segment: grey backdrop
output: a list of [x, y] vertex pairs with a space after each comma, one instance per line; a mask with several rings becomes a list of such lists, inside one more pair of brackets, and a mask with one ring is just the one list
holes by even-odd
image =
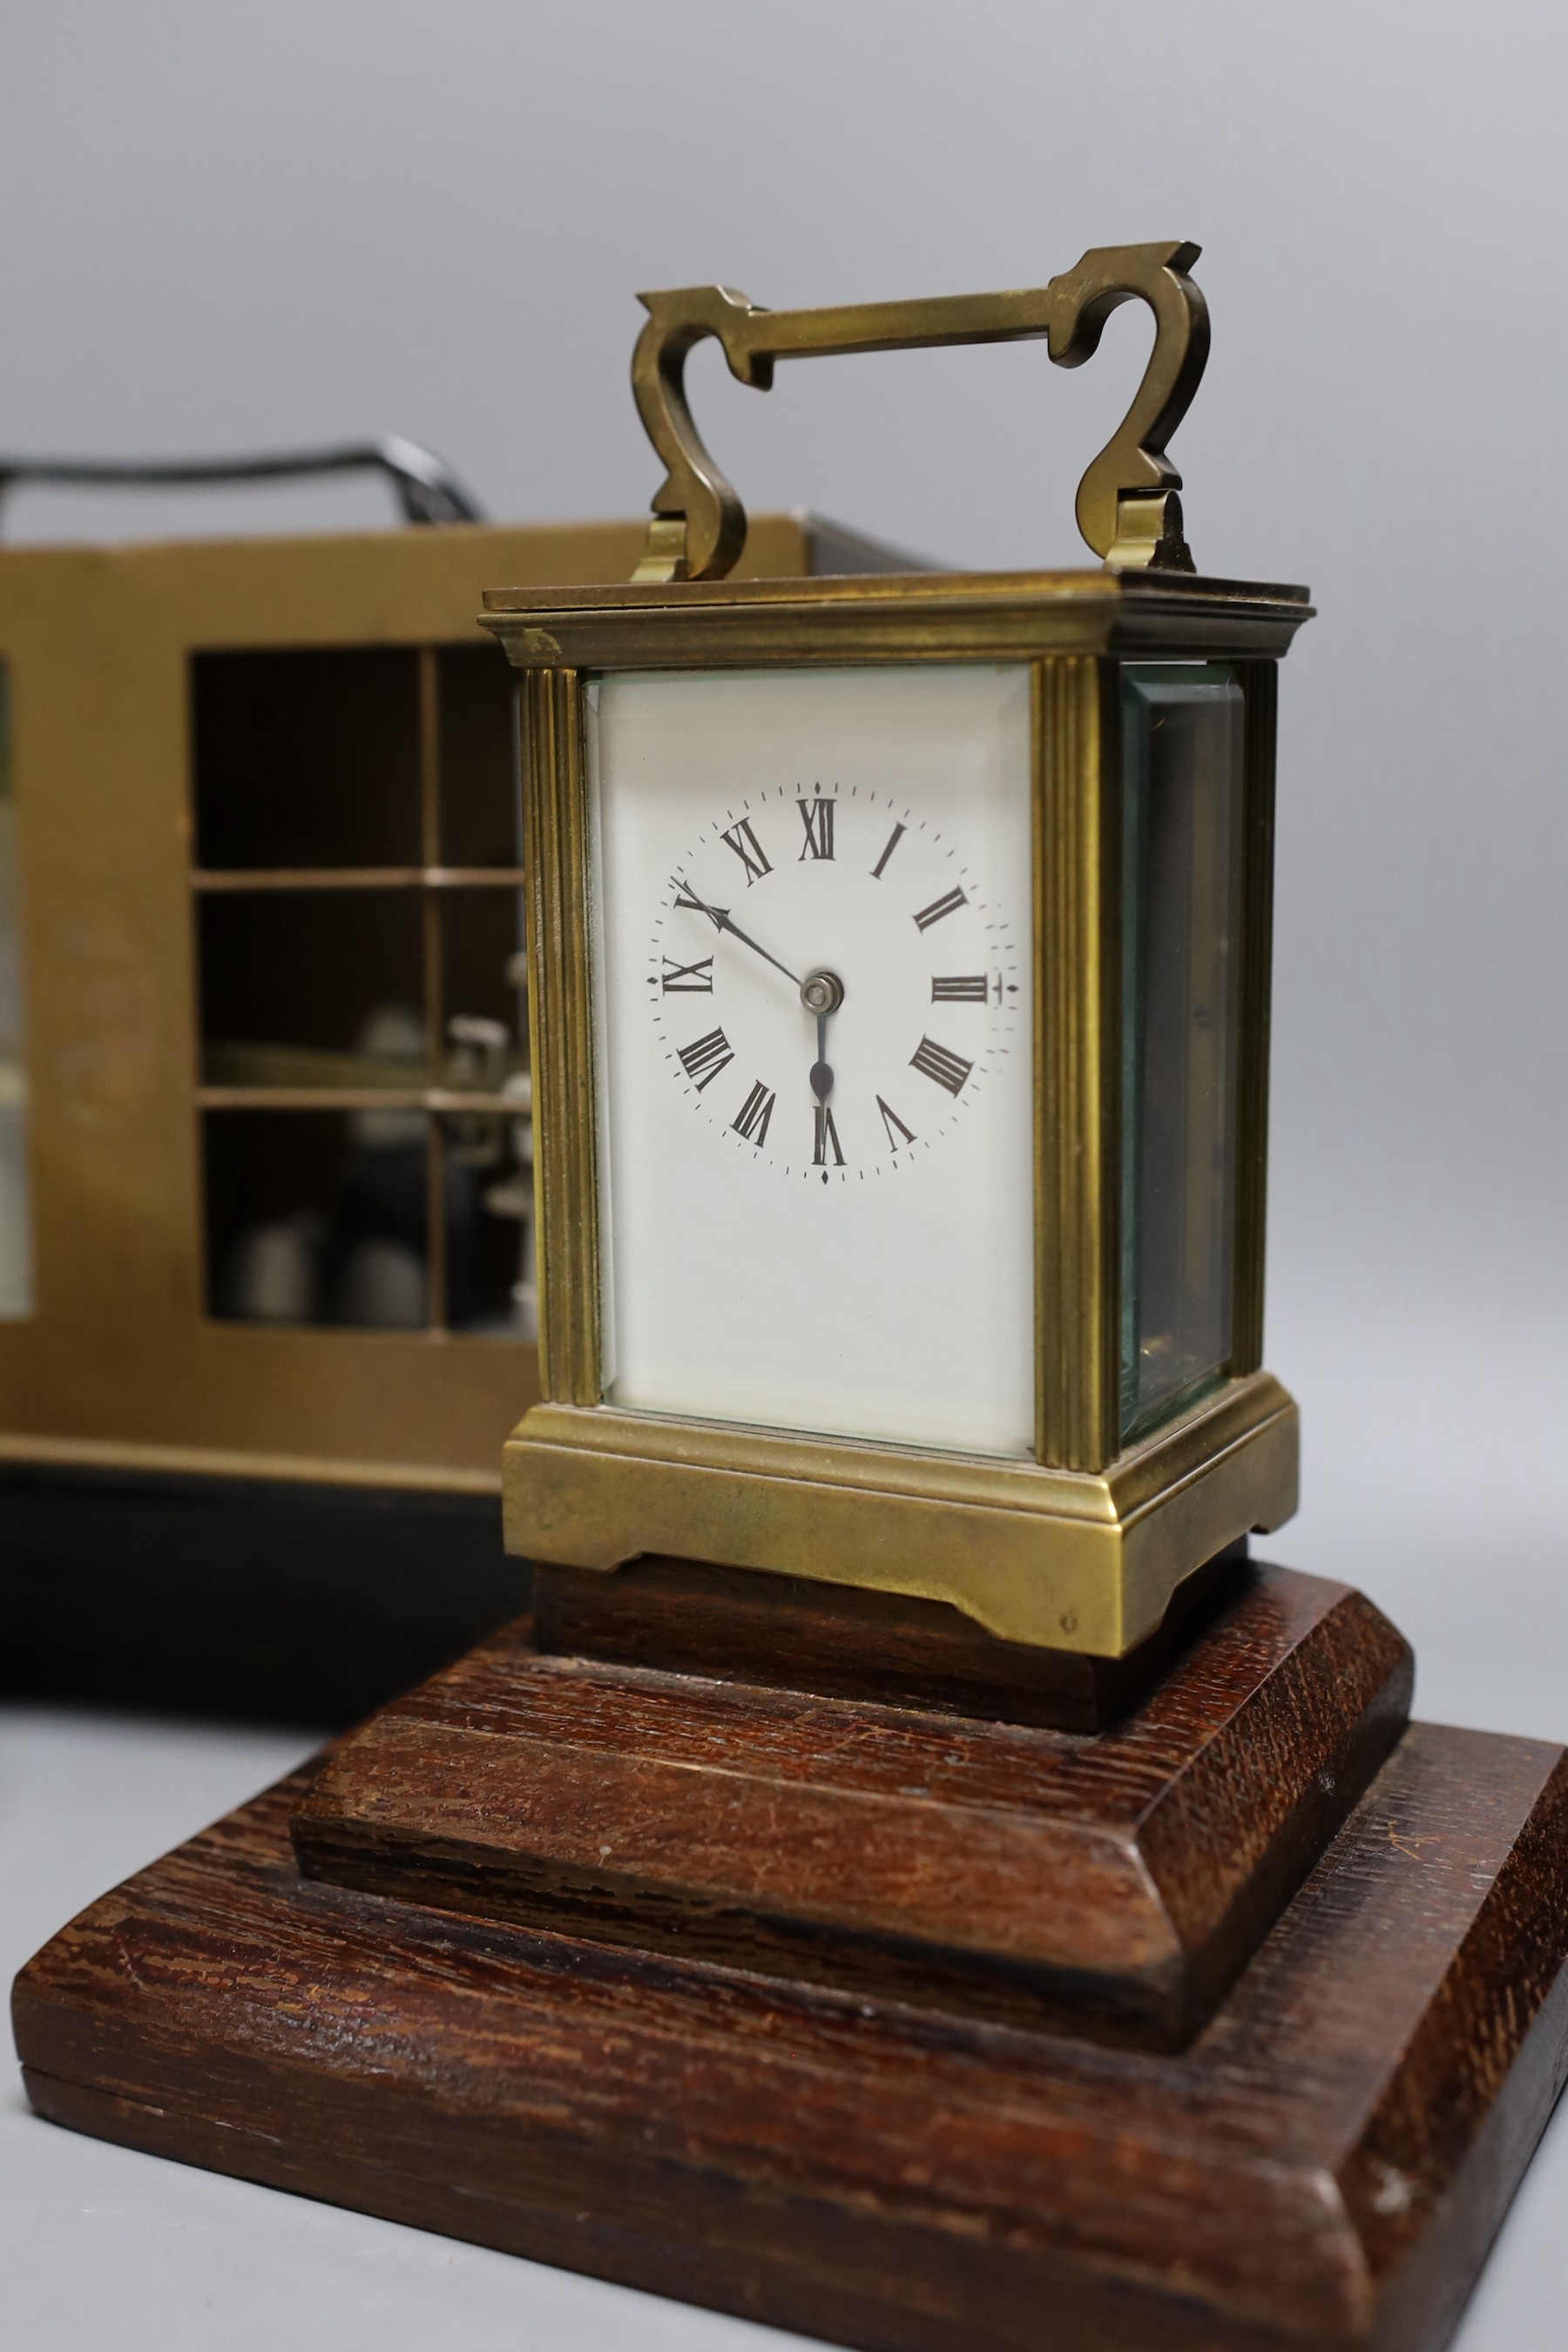
[[[1424, 1712], [1544, 1734], [1568, 1735], [1568, 1235], [1564, 1235], [1564, 1000], [1563, 100], [1568, 19], [1553, 0], [1321, 0], [1294, 10], [1253, 0], [975, 0], [942, 10], [878, 0], [573, 0], [139, 1], [6, 0], [0, 29], [0, 447], [181, 454], [396, 429], [434, 445], [500, 518], [640, 511], [657, 479], [625, 383], [639, 288], [721, 278], [774, 306], [1039, 283], [1094, 243], [1191, 236], [1215, 322], [1209, 376], [1174, 447], [1199, 563], [1221, 574], [1310, 582], [1321, 610], [1286, 666], [1282, 721], [1268, 1358], [1305, 1408], [1305, 1507], [1274, 1554], [1364, 1584], [1417, 1642]], [[1076, 562], [1072, 485], [1136, 380], [1148, 330], [1124, 310], [1090, 368], [1062, 374], [1037, 348], [841, 361], [786, 371], [765, 400], [732, 385], [710, 346], [692, 365], [700, 416], [750, 503], [811, 507], [963, 566]], [[384, 495], [363, 488], [139, 503], [24, 496], [5, 520], [10, 537], [384, 520]]]

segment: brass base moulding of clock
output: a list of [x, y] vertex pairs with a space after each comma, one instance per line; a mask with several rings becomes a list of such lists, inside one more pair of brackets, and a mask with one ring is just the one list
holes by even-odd
[[[1296, 1501], [1296, 1411], [1261, 1360], [1276, 667], [1310, 609], [1304, 593], [1196, 576], [1164, 447], [1201, 373], [1207, 331], [1186, 245], [1096, 251], [1043, 289], [951, 301], [770, 314], [718, 288], [650, 296], [633, 383], [668, 474], [630, 585], [492, 593], [484, 616], [521, 671], [542, 1391], [505, 1450], [508, 1540], [534, 1559], [534, 1613], [386, 1709], [310, 1768], [94, 1905], [22, 1971], [14, 2007], [30, 2098], [45, 2116], [110, 2138], [878, 2352], [1435, 2352], [1447, 2339], [1568, 2069], [1568, 1759], [1559, 1747], [1410, 1724], [1410, 1650], [1366, 1599], [1247, 1557]], [[1098, 571], [731, 583], [745, 517], [691, 424], [683, 359], [708, 334], [747, 383], [806, 353], [1035, 336], [1071, 365], [1120, 299], [1146, 300], [1157, 327], [1144, 383], [1078, 496]]]

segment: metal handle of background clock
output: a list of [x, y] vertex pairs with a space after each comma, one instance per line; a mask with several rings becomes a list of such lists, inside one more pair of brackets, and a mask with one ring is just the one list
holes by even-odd
[[1079, 529], [1089, 547], [1114, 568], [1194, 569], [1183, 533], [1179, 475], [1163, 452], [1198, 388], [1209, 350], [1208, 315], [1203, 295], [1186, 274], [1202, 248], [1186, 241], [1092, 249], [1043, 289], [774, 313], [719, 285], [642, 294], [649, 316], [633, 353], [632, 383], [642, 422], [668, 473], [652, 502], [653, 519], [636, 581], [717, 579], [727, 575], [740, 557], [747, 530], [744, 508], [698, 436], [683, 386], [686, 357], [706, 337], [717, 338], [738, 381], [769, 390], [776, 360], [1044, 338], [1054, 363], [1075, 367], [1094, 354], [1106, 320], [1125, 300], [1142, 299], [1155, 315], [1155, 340], [1147, 368], [1126, 417], [1081, 478], [1075, 507]]
[[50, 483], [80, 487], [166, 488], [255, 481], [374, 469], [385, 476], [396, 491], [405, 521], [417, 526], [483, 521], [483, 513], [440, 458], [420, 446], [393, 435], [363, 444], [338, 445], [317, 450], [186, 461], [115, 461], [11, 458], [0, 456], [0, 499], [19, 484]]

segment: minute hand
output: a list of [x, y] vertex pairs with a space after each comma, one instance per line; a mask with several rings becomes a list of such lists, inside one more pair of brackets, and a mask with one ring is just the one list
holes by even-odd
[[802, 984], [799, 977], [734, 922], [727, 909], [710, 906], [696, 897], [687, 883], [677, 881], [677, 887], [680, 898], [695, 908], [704, 912], [721, 932], [727, 932], [750, 948], [791, 981], [798, 989]]

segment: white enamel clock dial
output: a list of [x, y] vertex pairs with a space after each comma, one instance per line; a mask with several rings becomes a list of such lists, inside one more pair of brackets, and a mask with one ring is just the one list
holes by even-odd
[[1026, 1454], [1034, 1439], [1034, 1342], [1029, 695], [1023, 669], [947, 665], [889, 669], [616, 676], [590, 689], [589, 750], [595, 834], [595, 955], [605, 1395], [621, 1407], [994, 1454]]

